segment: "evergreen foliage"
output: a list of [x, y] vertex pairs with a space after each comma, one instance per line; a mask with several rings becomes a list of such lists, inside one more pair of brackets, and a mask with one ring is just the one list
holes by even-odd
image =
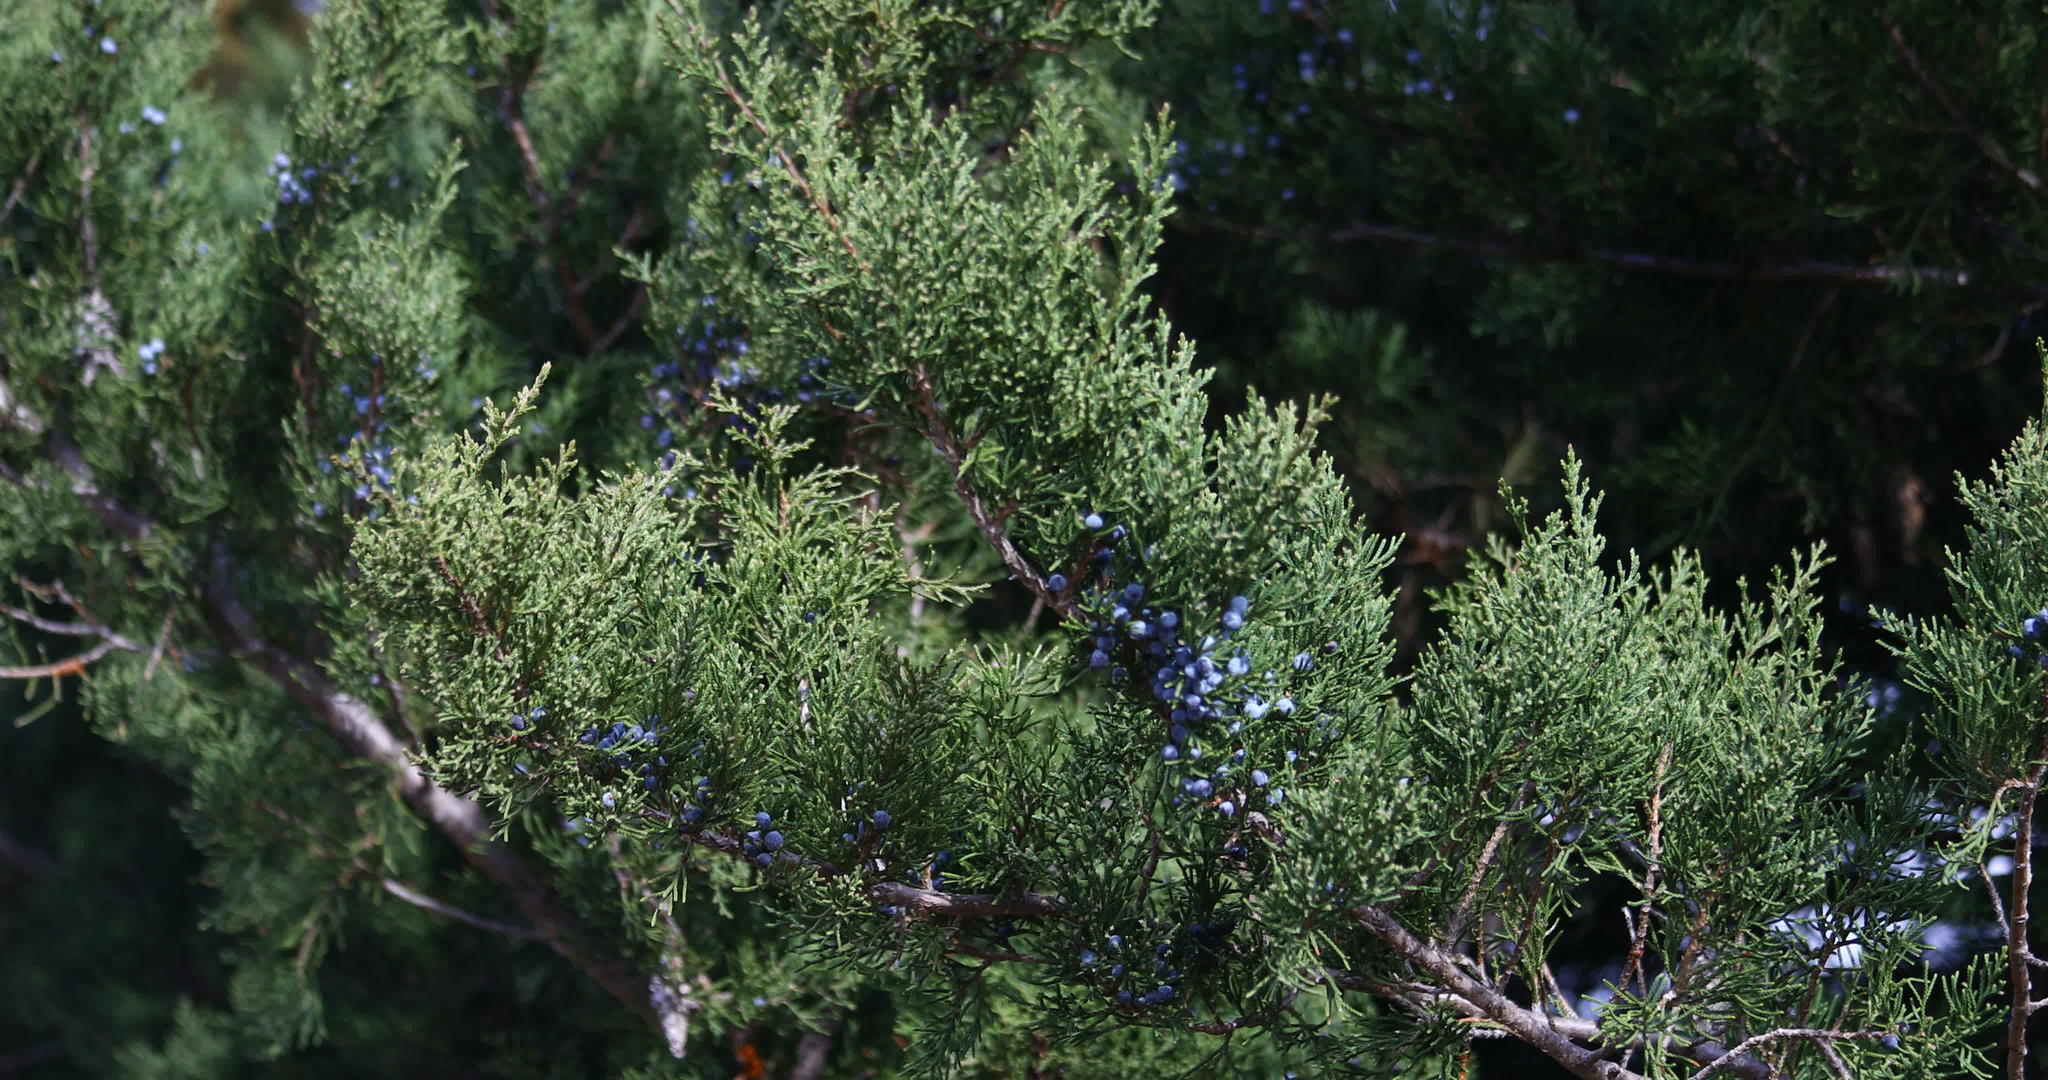
[[[1147, 292], [1176, 202], [1175, 117], [1129, 87], [1132, 43], [1231, 27], [1220, 14], [1158, 22], [1150, 4], [818, 2], [774, 8], [489, 0], [477, 11], [412, 0], [194, 10], [139, 0], [21, 9], [1, 60], [0, 555], [11, 569], [9, 786], [0, 854], [25, 887], [7, 903], [10, 1062], [105, 1076], [759, 1076], [1462, 1075], [1480, 1045], [1518, 1044], [1579, 1078], [2023, 1076], [2032, 994], [2033, 809], [2048, 768], [2048, 437], [2037, 420], [1959, 500], [1973, 527], [1949, 564], [1952, 610], [1884, 617], [1936, 742], [1912, 742], [1825, 640], [1821, 549], [1780, 556], [1767, 581], [1712, 585], [1702, 557], [1610, 552], [1593, 487], [1575, 454], [1547, 514], [1503, 484], [1504, 523], [1436, 599], [1440, 629], [1410, 663], [1398, 653], [1396, 541], [1367, 527], [1322, 439], [1335, 401], [1212, 403], [1207, 370]], [[1313, 303], [1281, 310], [1292, 356], [1364, 357], [1380, 401], [1436, 394], [1399, 318]], [[1387, 21], [1285, 23], [1385, 53], [1427, 27], [1492, 11], [1391, 6]], [[1955, 964], [1928, 961], [1929, 931], [1986, 894], [2001, 938]], [[1654, 10], [1659, 30], [1729, 33], [1746, 46], [1834, 25]], [[1525, 317], [1583, 318], [1600, 303], [1564, 281], [1507, 283]], [[1584, 46], [1535, 6], [1503, 8], [1501, 49]], [[1604, 956], [1571, 935], [1618, 921], [1628, 936]], [[1694, 434], [1729, 438], [1710, 402]]]

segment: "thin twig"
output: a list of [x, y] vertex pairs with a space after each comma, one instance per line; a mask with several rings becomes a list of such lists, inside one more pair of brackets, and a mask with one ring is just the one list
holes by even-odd
[[88, 665], [100, 659], [117, 647], [113, 640], [103, 640], [85, 652], [59, 661], [37, 665], [0, 667], [0, 679], [21, 680], [44, 678], [55, 678], [82, 673]]
[[1642, 961], [1646, 948], [1652, 907], [1655, 902], [1660, 868], [1663, 783], [1671, 761], [1673, 746], [1668, 740], [1662, 749], [1654, 770], [1650, 796], [1646, 808], [1648, 820], [1648, 864], [1642, 885], [1643, 905], [1642, 916], [1635, 926], [1623, 971], [1618, 985], [1626, 987], [1631, 978], [1647, 979], [1642, 970]]
[[406, 902], [458, 922], [514, 939], [533, 942], [545, 942], [546, 936], [536, 931], [480, 916], [431, 897], [397, 880], [387, 877], [379, 877], [379, 883], [386, 892]]
[[1070, 602], [1053, 591], [1024, 558], [1007, 535], [1002, 524], [988, 509], [966, 473], [965, 454], [947, 423], [926, 368], [920, 364], [910, 372], [917, 392], [917, 409], [927, 423], [925, 433], [948, 467], [956, 491], [985, 540], [997, 553], [1014, 578], [1025, 585], [1044, 603], [1067, 618], [1075, 618], [1075, 610]]
[[1883, 1038], [1887, 1033], [1875, 1031], [1844, 1031], [1810, 1028], [1780, 1028], [1751, 1037], [1739, 1043], [1692, 1074], [1689, 1080], [1703, 1080], [1733, 1063], [1757, 1047], [1785, 1039], [1804, 1039], [1822, 1042], [1847, 1039], [1874, 1040]]

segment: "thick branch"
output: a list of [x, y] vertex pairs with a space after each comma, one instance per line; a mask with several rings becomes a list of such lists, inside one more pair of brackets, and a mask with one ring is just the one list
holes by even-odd
[[880, 883], [868, 890], [872, 899], [925, 917], [948, 916], [975, 917], [998, 916], [1059, 917], [1063, 912], [1056, 899], [1035, 893], [1025, 893], [1012, 897], [972, 894], [953, 894], [897, 883]]
[[1348, 911], [1349, 916], [1391, 949], [1435, 978], [1445, 989], [1475, 1006], [1483, 1019], [1490, 1019], [1584, 1080], [1640, 1080], [1638, 1075], [1573, 1042], [1550, 1018], [1516, 1004], [1496, 988], [1474, 979], [1447, 954], [1421, 941], [1382, 908], [1366, 904]]
[[253, 619], [228, 588], [225, 558], [217, 555], [215, 569], [202, 593], [207, 616], [232, 653], [266, 675], [298, 703], [322, 718], [339, 739], [355, 753], [385, 766], [393, 774], [401, 798], [460, 848], [471, 865], [506, 889], [522, 912], [555, 951], [590, 976], [632, 1012], [660, 1029], [665, 1024], [648, 995], [649, 978], [631, 971], [590, 941], [577, 918], [511, 849], [490, 838], [490, 826], [480, 804], [441, 788], [426, 777], [409, 758], [403, 745], [368, 705], [333, 688], [320, 671], [266, 644], [255, 631]]

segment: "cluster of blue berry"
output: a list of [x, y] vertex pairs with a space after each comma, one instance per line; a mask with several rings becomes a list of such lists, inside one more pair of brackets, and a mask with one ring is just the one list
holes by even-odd
[[774, 819], [768, 811], [760, 811], [755, 814], [755, 829], [747, 832], [742, 845], [743, 853], [756, 865], [765, 869], [772, 865], [778, 852], [783, 848], [785, 840], [781, 831], [771, 828]]
[[137, 349], [137, 354], [141, 362], [141, 368], [145, 375], [155, 375], [158, 370], [158, 360], [166, 348], [165, 344], [161, 338], [154, 338]]
[[2044, 670], [2048, 670], [2048, 650], [2044, 650], [2043, 643], [2048, 641], [2048, 606], [2025, 618], [2021, 623], [2020, 634], [2022, 641], [2008, 647], [2007, 655], [2016, 660], [2032, 660], [2038, 663]]
[[[1129, 683], [1133, 667], [1167, 716], [1167, 738], [1159, 753], [1160, 760], [1192, 769], [1203, 758], [1202, 733], [1220, 728], [1225, 735], [1238, 735], [1247, 720], [1258, 720], [1270, 712], [1285, 716], [1296, 712], [1296, 701], [1279, 686], [1280, 676], [1270, 669], [1255, 681], [1250, 654], [1242, 648], [1220, 651], [1247, 623], [1251, 602], [1243, 595], [1230, 597], [1213, 632], [1194, 633], [1178, 609], [1143, 605], [1147, 587], [1138, 580], [1116, 585], [1120, 565], [1129, 577], [1143, 562], [1118, 553], [1116, 545], [1129, 535], [1121, 524], [1107, 533], [1093, 555], [1099, 583], [1084, 596], [1079, 607], [1091, 616], [1089, 666], [1108, 670], [1112, 683]], [[1209, 775], [1192, 774], [1182, 781], [1183, 798], [1214, 807], [1227, 818], [1241, 808], [1238, 797], [1217, 797], [1234, 767], [1244, 765], [1247, 752], [1241, 747]], [[1304, 651], [1291, 659], [1291, 669], [1303, 675], [1315, 669], [1315, 659]], [[1101, 532], [1106, 524], [1099, 513], [1084, 514], [1081, 525], [1092, 532]], [[1272, 778], [1264, 768], [1251, 770], [1254, 788], [1265, 789]], [[1063, 574], [1053, 574], [1047, 582], [1055, 593], [1064, 593], [1070, 585]], [[1285, 796], [1277, 787], [1265, 795], [1276, 806]]]
[[1187, 975], [1220, 967], [1229, 937], [1236, 927], [1236, 919], [1226, 919], [1211, 923], [1191, 922], [1151, 949], [1148, 975], [1139, 972], [1148, 966], [1143, 959], [1147, 952], [1140, 945], [1127, 949], [1123, 934], [1110, 933], [1104, 940], [1104, 953], [1084, 947], [1077, 953], [1081, 966], [1091, 973], [1097, 986], [1110, 993], [1119, 1005], [1157, 1006], [1179, 999]]
[[[660, 729], [658, 714], [650, 714], [644, 724], [613, 723], [609, 729], [586, 728], [579, 737], [580, 741], [605, 753], [609, 764], [620, 771], [636, 771], [645, 790], [652, 792], [659, 788], [661, 774], [668, 764], [665, 756], [656, 753]], [[708, 787], [708, 778], [699, 778], [699, 795]]]

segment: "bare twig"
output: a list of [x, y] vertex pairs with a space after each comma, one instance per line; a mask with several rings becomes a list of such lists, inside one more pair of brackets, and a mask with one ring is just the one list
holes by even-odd
[[547, 941], [546, 937], [536, 931], [480, 916], [431, 897], [395, 879], [380, 876], [380, 885], [388, 893], [406, 902], [458, 922], [517, 940], [540, 942]]
[[83, 653], [46, 664], [20, 666], [0, 666], [0, 679], [21, 680], [44, 678], [59, 678], [64, 676], [83, 673], [88, 665], [102, 658], [116, 647], [115, 641], [103, 640]]
[[1835, 1040], [1874, 1040], [1883, 1038], [1888, 1033], [1875, 1031], [1845, 1031], [1810, 1028], [1781, 1028], [1756, 1035], [1742, 1041], [1692, 1074], [1689, 1080], [1702, 1080], [1726, 1068], [1754, 1049], [1772, 1042], [1788, 1039], [1803, 1039], [1824, 1043]]
[[1651, 912], [1655, 902], [1660, 868], [1663, 783], [1671, 761], [1673, 746], [1667, 741], [1661, 751], [1654, 770], [1651, 791], [1646, 808], [1648, 823], [1648, 863], [1642, 887], [1643, 905], [1642, 915], [1635, 925], [1625, 965], [1618, 984], [1624, 986], [1641, 974], [1641, 965], [1646, 948]]
[[1045, 604], [1069, 619], [1076, 615], [1071, 602], [1053, 591], [1024, 558], [1007, 535], [1001, 522], [989, 510], [967, 475], [965, 467], [965, 453], [947, 423], [926, 368], [920, 364], [911, 373], [917, 393], [917, 409], [925, 421], [925, 433], [946, 463], [953, 478], [955, 489], [986, 542], [994, 549], [1015, 578], [1029, 589]]

